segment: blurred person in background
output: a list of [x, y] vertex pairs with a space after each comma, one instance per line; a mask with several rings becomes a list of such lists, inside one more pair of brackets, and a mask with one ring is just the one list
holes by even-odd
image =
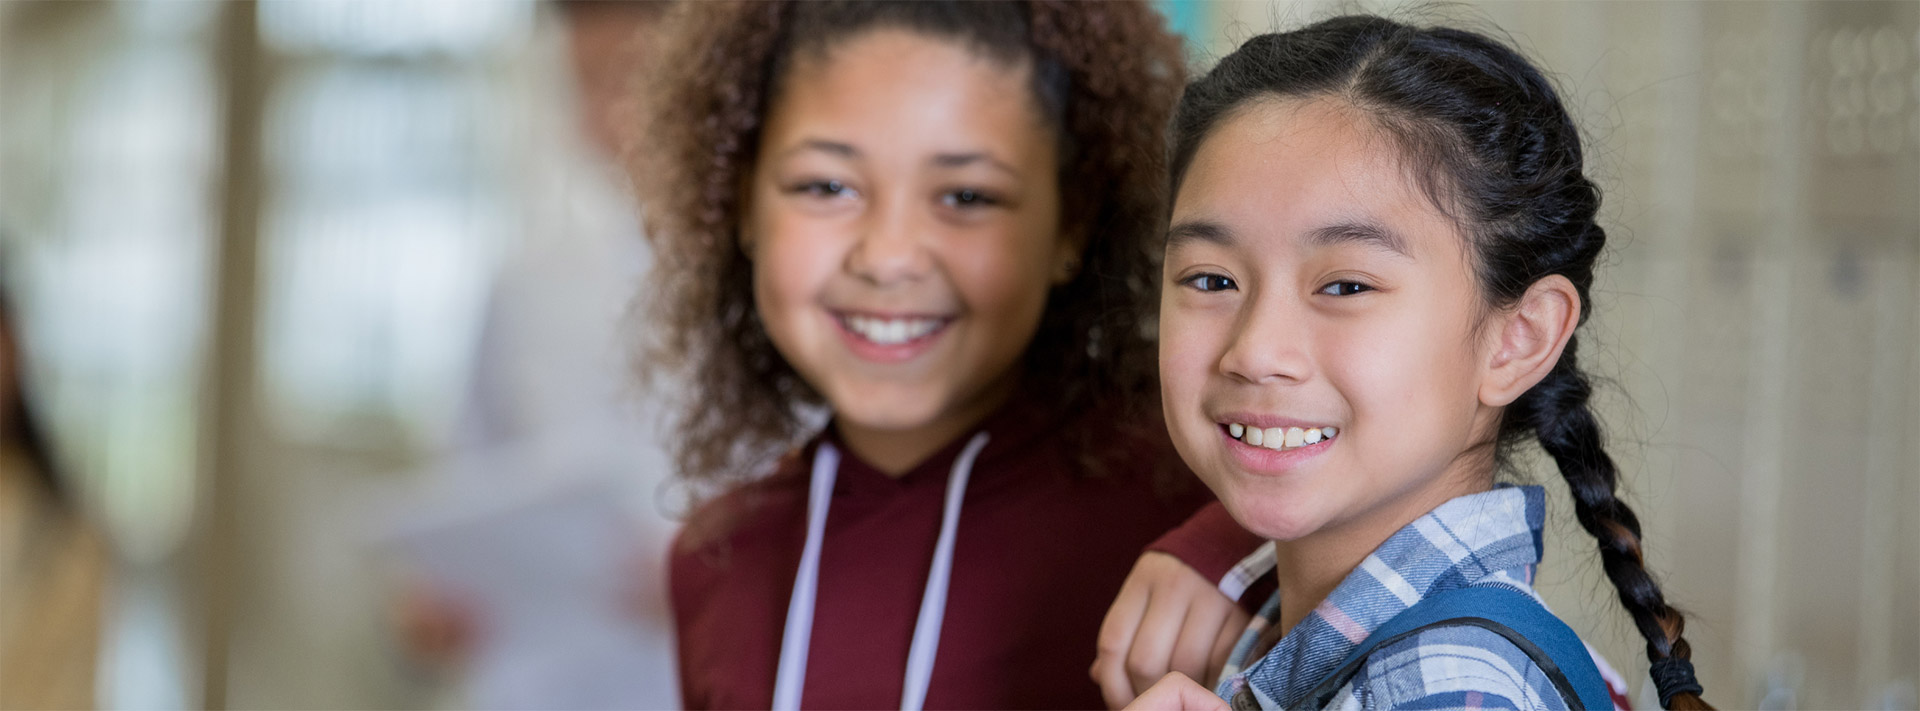
[[[489, 296], [469, 395], [448, 461], [431, 485], [456, 489], [487, 488], [489, 475], [521, 478], [602, 477], [629, 496], [628, 507], [639, 530], [630, 554], [604, 561], [633, 582], [628, 608], [637, 631], [646, 638], [647, 667], [632, 669], [620, 689], [643, 690], [641, 697], [599, 700], [637, 709], [675, 706], [671, 625], [662, 576], [664, 551], [674, 526], [658, 497], [667, 474], [665, 455], [652, 436], [657, 426], [633, 396], [627, 312], [650, 262], [619, 159], [628, 147], [623, 131], [638, 53], [668, 2], [567, 0], [551, 4], [561, 22], [575, 100], [552, 157], [528, 180], [536, 194], [527, 237], [507, 255]], [[395, 624], [412, 659], [440, 671], [458, 671], [488, 641], [489, 618], [466, 591], [411, 570], [398, 600]], [[463, 706], [486, 706], [495, 703], [470, 680]]]
[[92, 708], [94, 699], [94, 675], [101, 631], [102, 606], [110, 562], [103, 535], [85, 519], [77, 492], [61, 476], [57, 463], [24, 392], [25, 369], [14, 313], [4, 288], [0, 288], [0, 709], [63, 709]]

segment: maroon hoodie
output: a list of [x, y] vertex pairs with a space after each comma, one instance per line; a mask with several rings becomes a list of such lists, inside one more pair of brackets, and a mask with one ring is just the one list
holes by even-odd
[[[1194, 517], [1213, 497], [1172, 458], [1164, 437], [1112, 443], [1127, 453], [1120, 466], [1097, 477], [1080, 473], [1054, 429], [1022, 407], [1009, 406], [981, 425], [991, 438], [973, 465], [959, 516], [944, 622], [925, 702], [926, 709], [1103, 708], [1100, 692], [1088, 675], [1100, 623], [1136, 559], [1149, 545], [1175, 554], [1213, 581], [1262, 542], [1234, 526], [1217, 505]], [[822, 539], [816, 601], [801, 706], [824, 709], [899, 708], [910, 643], [931, 567], [950, 470], [971, 432], [899, 478], [887, 477], [826, 434], [781, 461], [773, 475], [733, 490], [698, 509], [681, 532], [670, 564], [683, 702], [690, 709], [770, 708], [788, 605], [805, 540], [809, 472], [822, 439], [833, 442], [842, 454]], [[1194, 521], [1155, 544], [1155, 540], [1192, 516]], [[1154, 474], [1171, 465], [1178, 475]]]

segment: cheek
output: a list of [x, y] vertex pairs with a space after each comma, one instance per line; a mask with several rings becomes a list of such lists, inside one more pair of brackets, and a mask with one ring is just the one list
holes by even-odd
[[1180, 308], [1170, 296], [1164, 300], [1161, 313], [1159, 350], [1165, 422], [1176, 448], [1199, 476], [1218, 492], [1220, 471], [1210, 463], [1219, 454], [1216, 429], [1204, 410], [1210, 388], [1216, 387], [1217, 366], [1231, 341], [1232, 312]]
[[1342, 383], [1341, 389], [1357, 420], [1386, 424], [1382, 429], [1398, 439], [1427, 441], [1465, 428], [1471, 419], [1476, 373], [1466, 327], [1455, 314], [1427, 311], [1404, 318], [1380, 321], [1352, 331], [1334, 341], [1336, 345], [1328, 359], [1330, 375]]
[[794, 221], [760, 220], [756, 232], [758, 238], [752, 250], [755, 304], [766, 327], [778, 339], [791, 337], [791, 331], [799, 325], [800, 315], [813, 306], [836, 266], [837, 252], [832, 240], [817, 230]]
[[1163, 383], [1163, 395], [1169, 402], [1196, 403], [1201, 399], [1208, 375], [1219, 358], [1221, 337], [1211, 320], [1204, 315], [1178, 310], [1169, 303], [1164, 303], [1160, 323], [1160, 361]]
[[[1049, 255], [1055, 240], [1049, 235], [1023, 234], [1012, 229], [988, 234], [958, 234], [942, 240], [944, 247], [941, 261], [968, 308], [978, 316], [984, 316], [1007, 328], [1030, 331], [1037, 323], [1044, 309], [1049, 289]], [[1023, 349], [1026, 338], [1020, 338], [1018, 343]]]

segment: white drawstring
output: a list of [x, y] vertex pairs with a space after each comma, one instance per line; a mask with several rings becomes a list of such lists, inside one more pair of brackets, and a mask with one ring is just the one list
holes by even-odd
[[956, 461], [948, 484], [941, 528], [909, 654], [901, 705], [902, 711], [921, 711], [929, 684], [942, 628], [949, 585], [956, 532], [962, 500], [975, 459], [988, 440], [988, 434], [982, 431], [972, 439]]
[[[798, 711], [805, 677], [825, 520], [839, 461], [838, 451], [824, 441], [816, 452], [810, 489], [807, 536], [789, 607], [777, 670], [773, 711]], [[974, 463], [989, 439], [986, 432], [976, 433], [956, 460], [947, 487], [941, 528], [910, 648], [901, 703], [902, 711], [920, 711], [924, 703], [939, 642], [950, 579], [954, 544], [961, 505]]]
[[789, 607], [777, 670], [776, 683], [772, 708], [776, 711], [797, 711], [804, 682], [814, 608], [820, 553], [826, 516], [839, 462], [839, 454], [832, 445], [823, 442], [817, 450], [812, 472], [807, 522], [807, 533]]

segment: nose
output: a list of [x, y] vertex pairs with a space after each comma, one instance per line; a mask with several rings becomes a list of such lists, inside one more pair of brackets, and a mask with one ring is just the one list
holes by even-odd
[[859, 233], [846, 258], [844, 267], [848, 273], [875, 286], [885, 286], [920, 280], [930, 271], [933, 262], [928, 243], [931, 227], [924, 223], [912, 204], [897, 194], [893, 199], [877, 202], [876, 207], [858, 227]]
[[1269, 295], [1269, 298], [1248, 299], [1236, 321], [1233, 339], [1219, 361], [1218, 368], [1223, 375], [1250, 384], [1280, 384], [1304, 381], [1311, 373], [1311, 362], [1306, 349], [1308, 334], [1300, 308], [1284, 295]]

